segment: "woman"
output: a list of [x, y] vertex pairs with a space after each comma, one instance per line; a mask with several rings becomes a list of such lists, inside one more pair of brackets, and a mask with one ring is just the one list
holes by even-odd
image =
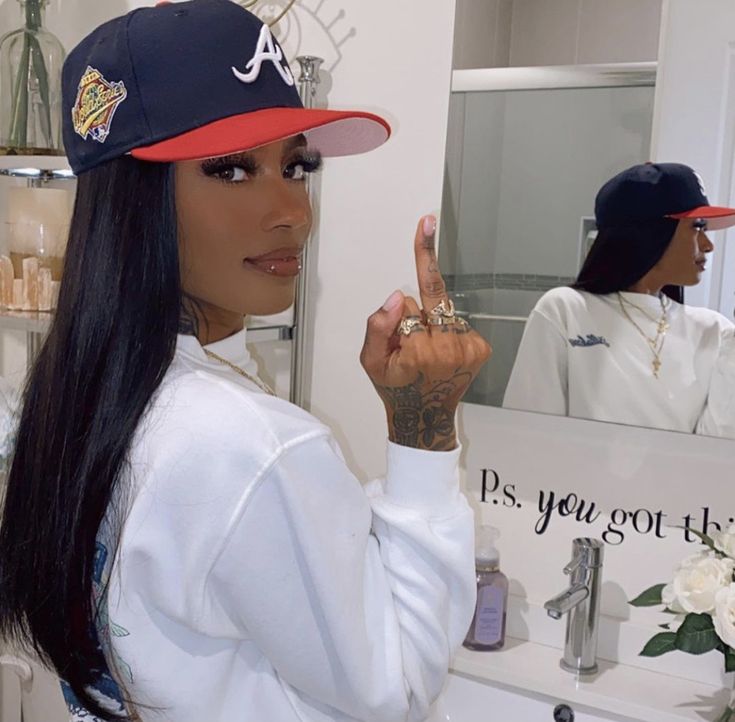
[[195, 0], [136, 10], [98, 28], [71, 52], [64, 67], [64, 143], [79, 184], [57, 313], [27, 383], [0, 534], [0, 636], [32, 648], [63, 678], [66, 699], [78, 718], [193, 721], [420, 720], [441, 688], [451, 655], [467, 630], [474, 605], [473, 514], [458, 489], [455, 407], [490, 352], [486, 342], [453, 315], [434, 256], [434, 220], [428, 216], [419, 224], [415, 244], [421, 303], [396, 291], [369, 319], [361, 361], [385, 406], [388, 424], [387, 475], [362, 491], [328, 428], [304, 411], [278, 398], [259, 380], [245, 344], [244, 315], [280, 313], [294, 301], [294, 282], [313, 217], [303, 179], [320, 165], [319, 156], [366, 151], [387, 140], [387, 124], [375, 115], [303, 110], [282, 51], [263, 22], [228, 0]]
[[694, 433], [707, 401], [710, 380], [723, 336], [733, 325], [716, 311], [683, 305], [682, 287], [698, 285], [713, 246], [706, 232], [735, 224], [735, 209], [710, 207], [698, 175], [685, 165], [648, 163], [629, 168], [608, 181], [597, 195], [595, 211], [599, 232], [573, 287], [553, 289], [540, 299], [528, 320], [504, 399], [503, 407]]

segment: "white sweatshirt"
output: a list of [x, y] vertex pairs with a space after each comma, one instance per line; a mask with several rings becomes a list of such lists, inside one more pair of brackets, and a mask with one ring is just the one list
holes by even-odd
[[[660, 355], [662, 363], [658, 379], [653, 376], [653, 354], [643, 336], [622, 312], [617, 294], [601, 296], [564, 287], [551, 290], [541, 298], [529, 317], [504, 399], [503, 407], [625, 424], [694, 433], [705, 406], [711, 378], [723, 339], [734, 326], [725, 317], [710, 309], [687, 306], [672, 301], [668, 311], [669, 329]], [[655, 296], [625, 292], [622, 296], [643, 311], [626, 306], [626, 311], [650, 339], [656, 337], [656, 324], [651, 320], [661, 317], [661, 302]]]
[[[339, 721], [391, 722], [421, 720], [441, 690], [452, 656], [470, 625], [475, 599], [472, 510], [458, 488], [459, 448], [445, 453], [417, 450], [388, 442], [386, 477], [363, 488], [347, 466], [330, 429], [304, 410], [268, 394], [221, 363], [207, 358], [195, 337], [179, 335], [175, 359], [134, 441], [131, 458], [133, 487], [110, 583], [101, 637], [111, 663], [134, 701], [163, 708], [159, 713], [139, 707], [143, 722], [316, 722]], [[206, 347], [255, 375], [258, 369], [245, 348], [246, 330]], [[111, 562], [100, 545], [97, 582], [105, 584]]]
[[710, 385], [708, 402], [697, 428], [698, 434], [735, 439], [735, 331], [728, 333], [722, 344]]

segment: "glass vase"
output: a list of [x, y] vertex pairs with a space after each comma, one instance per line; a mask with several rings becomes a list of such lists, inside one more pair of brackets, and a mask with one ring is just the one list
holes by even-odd
[[63, 155], [61, 128], [61, 71], [65, 56], [65, 52], [59, 40], [43, 26], [44, 10], [49, 0], [19, 0], [23, 13], [23, 26], [4, 35], [0, 40], [0, 155]]

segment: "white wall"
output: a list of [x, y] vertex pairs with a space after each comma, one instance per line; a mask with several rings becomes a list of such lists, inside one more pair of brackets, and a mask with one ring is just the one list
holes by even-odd
[[388, 114], [396, 135], [381, 149], [365, 157], [330, 161], [322, 179], [321, 221], [319, 229], [318, 278], [314, 325], [312, 412], [334, 425], [352, 468], [372, 477], [384, 469], [385, 423], [383, 407], [358, 362], [367, 316], [376, 310], [396, 287], [416, 295], [416, 278], [413, 254], [413, 237], [419, 215], [440, 210], [450, 82], [454, 1], [433, 3], [429, 13], [423, 0], [403, 0], [399, 3], [374, 3], [352, 0], [344, 5], [350, 24], [358, 28], [354, 38], [344, 45], [344, 57], [334, 74], [330, 102], [334, 107], [369, 107]]
[[492, 67], [654, 61], [657, 55], [662, 0], [457, 0], [457, 14], [454, 68]]
[[510, 30], [513, 11], [513, 0], [457, 0], [456, 7], [455, 36], [453, 68], [501, 67], [509, 65], [511, 36]]

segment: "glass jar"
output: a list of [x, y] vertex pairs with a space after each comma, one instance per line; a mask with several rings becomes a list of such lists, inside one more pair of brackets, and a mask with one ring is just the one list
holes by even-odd
[[0, 224], [0, 309], [14, 311], [34, 311], [49, 312], [55, 310], [63, 270], [64, 258], [71, 217], [74, 194], [68, 190], [55, 188], [34, 188], [8, 187], [8, 221]]
[[0, 40], [0, 155], [64, 155], [61, 130], [61, 72], [66, 53], [57, 37], [43, 28], [44, 10], [50, 0], [19, 0], [23, 13], [23, 26], [4, 35]]
[[40, 311], [51, 312], [56, 308], [63, 266], [63, 252], [61, 248], [68, 228], [44, 221], [17, 221], [7, 223], [7, 247], [0, 255], [0, 309], [16, 311]]

